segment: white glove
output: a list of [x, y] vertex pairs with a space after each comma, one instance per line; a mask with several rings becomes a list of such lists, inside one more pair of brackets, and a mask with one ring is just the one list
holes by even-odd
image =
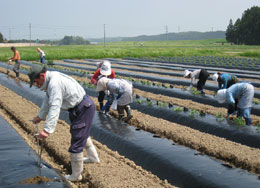
[[11, 62], [13, 60], [9, 59], [8, 62]]
[[109, 90], [105, 90], [105, 94], [108, 95], [110, 94]]

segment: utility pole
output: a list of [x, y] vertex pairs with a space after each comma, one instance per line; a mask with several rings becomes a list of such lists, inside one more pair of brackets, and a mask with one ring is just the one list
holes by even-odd
[[166, 36], [166, 45], [168, 45], [168, 26], [165, 26]]
[[29, 39], [30, 42], [30, 47], [31, 45], [31, 23], [29, 23], [29, 30], [30, 36], [29, 34], [30, 40]]
[[106, 30], [106, 25], [104, 23], [104, 48], [106, 45], [106, 31], [105, 28]]

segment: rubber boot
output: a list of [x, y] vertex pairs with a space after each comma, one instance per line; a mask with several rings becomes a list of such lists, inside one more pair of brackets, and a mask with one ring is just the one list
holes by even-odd
[[88, 139], [87, 138], [86, 149], [88, 157], [86, 158], [84, 157], [83, 159], [84, 163], [100, 163], [100, 158], [99, 160], [98, 154], [93, 143], [92, 142], [91, 138], [90, 137]]
[[125, 114], [119, 114], [118, 119], [121, 120], [123, 119], [124, 115]]
[[65, 178], [70, 181], [80, 181], [82, 180], [82, 176], [81, 174], [83, 170], [83, 152], [79, 153], [71, 153], [71, 162], [72, 174], [70, 175], [65, 175]]
[[125, 117], [125, 122], [127, 122], [133, 117], [131, 111], [131, 107], [128, 105], [127, 104], [125, 108], [127, 115], [126, 119]]

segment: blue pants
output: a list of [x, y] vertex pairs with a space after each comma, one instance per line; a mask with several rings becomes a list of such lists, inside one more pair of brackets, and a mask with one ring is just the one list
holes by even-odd
[[252, 121], [250, 117], [251, 112], [251, 108], [246, 108], [244, 109], [238, 108], [238, 112], [237, 115], [238, 117], [241, 116], [245, 118], [246, 124], [247, 125], [251, 125], [252, 123]]
[[78, 153], [82, 152], [84, 147], [85, 147], [87, 139], [89, 136], [90, 131], [92, 122], [95, 114], [95, 107], [94, 103], [90, 97], [86, 95], [85, 95], [82, 101], [77, 106], [72, 109], [69, 109], [69, 116], [71, 123], [70, 129], [71, 137], [71, 145], [68, 151], [72, 153]]
[[42, 58], [41, 56], [40, 62], [43, 64], [45, 64], [45, 56], [43, 56]]

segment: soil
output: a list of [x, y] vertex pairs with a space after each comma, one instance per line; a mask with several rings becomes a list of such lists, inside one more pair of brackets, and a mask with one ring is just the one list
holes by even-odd
[[37, 184], [45, 182], [50, 182], [51, 180], [52, 179], [48, 178], [40, 176], [34, 176], [36, 177], [28, 178], [25, 180], [19, 183], [22, 184]]

